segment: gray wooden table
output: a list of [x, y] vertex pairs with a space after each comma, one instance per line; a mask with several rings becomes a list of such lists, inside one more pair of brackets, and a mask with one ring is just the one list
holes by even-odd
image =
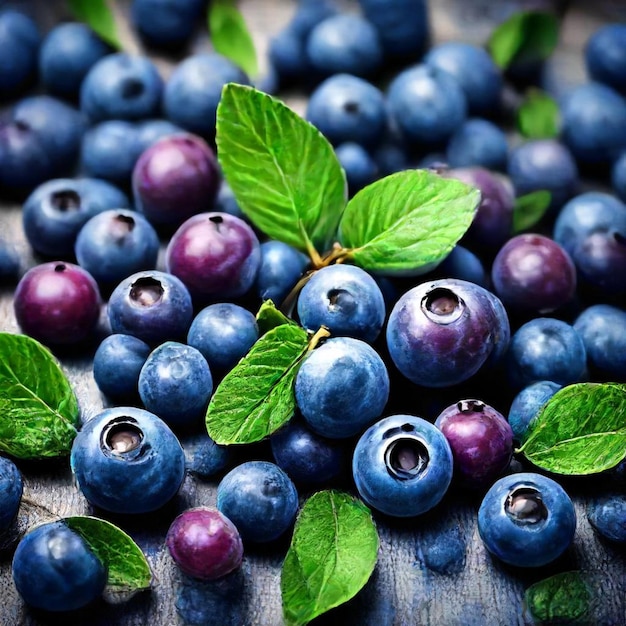
[[[618, 626], [626, 624], [626, 566], [623, 552], [598, 539], [586, 519], [586, 504], [604, 486], [596, 481], [567, 481], [576, 503], [578, 525], [573, 545], [556, 564], [540, 570], [520, 571], [503, 566], [489, 556], [478, 535], [475, 519], [480, 497], [452, 491], [434, 512], [416, 519], [400, 521], [376, 516], [381, 542], [379, 560], [372, 578], [354, 600], [315, 622], [378, 626], [432, 625], [437, 626], [509, 626], [529, 623], [522, 606], [525, 588], [552, 573], [574, 569], [583, 571], [595, 593], [589, 624]], [[63, 617], [63, 624], [139, 626], [153, 625], [214, 624], [218, 626], [272, 626], [281, 624], [280, 569], [287, 545], [287, 540], [265, 547], [248, 546], [241, 570], [215, 583], [197, 583], [180, 574], [164, 546], [165, 532], [176, 513], [190, 506], [215, 504], [217, 479], [212, 481], [188, 476], [176, 500], [157, 515], [112, 519], [133, 536], [145, 552], [155, 577], [151, 589], [119, 605], [102, 602], [90, 610]], [[585, 80], [580, 51], [589, 34], [604, 21], [625, 18], [624, 2], [574, 3], [563, 27], [560, 46], [554, 57], [557, 76], [571, 84]], [[25, 479], [25, 500], [40, 504], [59, 516], [93, 513], [74, 483], [66, 460], [41, 463], [19, 463]], [[464, 2], [432, 0], [431, 16], [435, 41], [456, 38], [483, 43], [502, 3], [475, 0]], [[0, 550], [0, 626], [31, 626], [58, 623], [58, 618], [33, 611], [24, 606], [13, 585], [10, 569], [12, 546]], [[264, 69], [268, 36], [278, 31], [287, 20], [295, 4], [288, 0], [243, 0], [239, 3], [253, 31]], [[84, 420], [105, 406], [89, 369], [94, 345], [79, 353], [58, 354], [78, 397]], [[23, 270], [38, 262], [25, 241], [21, 226], [19, 205], [0, 200], [0, 235], [14, 242], [20, 251]], [[0, 292], [0, 330], [19, 333], [12, 308], [12, 288], [4, 286]], [[55, 21], [62, 4], [46, 1], [25, 3], [45, 28]], [[18, 528], [23, 530], [46, 514], [25, 501], [19, 513]], [[306, 102], [301, 93], [285, 96], [293, 108], [301, 112]], [[448, 548], [446, 558], [439, 558], [432, 547], [444, 543]], [[157, 59], [165, 75], [172, 63], [165, 57]], [[197, 50], [209, 47], [204, 39], [194, 44]]]

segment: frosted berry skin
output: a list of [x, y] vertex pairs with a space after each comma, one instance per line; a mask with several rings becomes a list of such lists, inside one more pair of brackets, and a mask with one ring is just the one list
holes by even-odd
[[547, 402], [563, 385], [547, 380], [542, 380], [531, 384], [523, 388], [514, 398], [511, 404], [508, 415], [508, 421], [513, 431], [514, 439], [518, 442], [522, 441], [531, 423], [538, 415], [541, 409]]
[[186, 285], [195, 303], [205, 303], [240, 297], [250, 290], [255, 280], [261, 262], [260, 243], [252, 228], [243, 220], [227, 213], [217, 212], [209, 212], [196, 215], [184, 221], [171, 238], [165, 253], [166, 270], [177, 277]]
[[18, 512], [23, 492], [23, 483], [22, 474], [13, 461], [5, 457], [0, 457], [0, 534], [10, 527]]
[[599, 535], [608, 540], [617, 544], [626, 545], [626, 495], [619, 493], [608, 494], [596, 499], [589, 504], [587, 510], [587, 516], [590, 523], [594, 529]]
[[99, 319], [102, 301], [97, 283], [87, 271], [75, 264], [58, 261], [37, 265], [28, 270], [19, 281], [14, 296], [14, 309], [17, 321], [22, 332], [46, 344], [55, 345], [65, 345], [74, 344], [84, 340], [95, 330]]
[[456, 483], [475, 488], [489, 486], [507, 468], [513, 453], [513, 432], [506, 418], [494, 408], [477, 399], [466, 399], [458, 402], [444, 409], [435, 420], [435, 426], [440, 429], [450, 444], [454, 461], [454, 479]]
[[168, 530], [166, 537], [166, 544], [170, 554], [177, 565], [186, 575], [202, 580], [213, 580], [225, 576], [239, 567], [242, 562], [244, 549], [240, 535], [234, 524], [216, 508], [208, 507], [196, 507], [185, 511], [175, 518]]
[[501, 247], [492, 264], [491, 275], [495, 291], [505, 305], [518, 312], [546, 314], [561, 308], [573, 299], [576, 290], [577, 280], [576, 268], [569, 254], [562, 246], [552, 239], [543, 235], [532, 233], [524, 233], [511, 238]]
[[82, 538], [60, 520], [39, 525], [26, 533], [19, 543], [14, 554], [12, 564], [12, 574], [16, 589], [27, 604], [36, 608], [52, 612], [73, 611], [86, 606], [97, 599], [103, 592], [107, 579], [106, 568]]
[[153, 225], [176, 227], [192, 216], [212, 209], [219, 186], [220, 176], [215, 153], [203, 139], [190, 133], [168, 135], [159, 139], [141, 153], [132, 171], [132, 181], [133, 195], [136, 207]]
[[146, 410], [134, 407], [120, 406], [102, 411], [87, 421], [74, 439], [70, 455], [70, 465], [79, 488], [90, 504], [112, 513], [127, 514], [139, 514], [155, 511], [172, 499], [182, 484], [185, 473], [185, 456], [178, 439], [164, 421]]
[[478, 513], [478, 528], [480, 536], [489, 552], [504, 562], [517, 567], [541, 567], [555, 560], [569, 547], [573, 540], [576, 527], [576, 515], [573, 503], [566, 491], [555, 481], [541, 474], [528, 472], [509, 475], [496, 481], [483, 498]]
[[353, 477], [359, 494], [368, 505], [385, 514], [395, 517], [410, 517], [422, 514], [433, 508], [442, 500], [452, 480], [453, 460], [451, 448], [443, 433], [431, 423], [417, 416], [399, 414], [383, 418], [371, 426], [361, 435], [354, 449], [352, 464]]

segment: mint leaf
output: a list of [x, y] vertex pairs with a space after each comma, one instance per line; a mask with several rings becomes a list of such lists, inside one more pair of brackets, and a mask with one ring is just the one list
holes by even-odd
[[209, 403], [206, 415], [207, 433], [217, 444], [249, 443], [259, 441], [271, 434], [291, 418], [295, 409], [293, 383], [299, 367], [308, 350], [308, 334], [299, 325], [285, 324], [276, 327], [260, 337], [250, 350], [224, 378], [218, 386]]
[[234, 0], [211, 0], [208, 9], [208, 20], [209, 34], [214, 50], [228, 58], [236, 64], [251, 78], [255, 77], [258, 72], [258, 62], [254, 42], [241, 13], [237, 8]]
[[577, 383], [562, 388], [551, 397], [531, 423], [520, 450], [534, 465], [553, 473], [573, 475], [584, 475], [598, 473], [615, 466], [626, 457], [626, 385], [613, 383]]
[[546, 190], [537, 190], [516, 198], [513, 213], [512, 235], [531, 228], [540, 221], [550, 206], [552, 194]]
[[219, 162], [226, 178], [242, 210], [254, 224], [270, 238], [277, 239], [305, 252], [315, 260], [331, 246], [347, 197], [345, 175], [330, 144], [317, 129], [281, 102], [251, 87], [230, 83], [224, 87], [218, 108], [216, 138]]
[[524, 600], [525, 608], [538, 623], [554, 624], [587, 624], [592, 594], [581, 573], [577, 571], [568, 571], [551, 576], [532, 585], [525, 591]]
[[67, 0], [68, 9], [72, 13], [76, 20], [86, 23], [101, 39], [119, 51], [123, 48], [117, 30], [114, 14], [106, 0]]
[[279, 310], [276, 307], [272, 300], [265, 300], [256, 315], [256, 319], [260, 335], [263, 335], [275, 327], [285, 324], [289, 324], [296, 325], [296, 322], [286, 316]]
[[314, 618], [354, 597], [369, 579], [375, 567], [379, 545], [378, 533], [369, 510], [361, 501], [346, 493], [332, 490], [317, 492], [305, 502], [297, 517], [291, 542], [283, 564], [281, 575], [281, 588], [284, 619], [288, 626], [305, 625]]
[[401, 171], [381, 179], [359, 191], [349, 202], [342, 217], [339, 229], [339, 242], [348, 250], [347, 257], [362, 268], [382, 274], [416, 274], [429, 269], [429, 265], [443, 260], [470, 226], [480, 200], [480, 191], [454, 179], [444, 178], [429, 170], [418, 169]]
[[0, 333], [0, 450], [18, 458], [35, 459], [64, 456], [69, 454], [79, 421], [79, 411], [76, 397], [57, 360], [49, 350], [37, 341], [26, 335], [5, 333]]
[[517, 126], [522, 136], [530, 139], [553, 138], [557, 137], [559, 133], [560, 115], [560, 111], [558, 103], [548, 94], [540, 89], [533, 88], [528, 91], [524, 100], [517, 111]]
[[109, 591], [115, 593], [126, 593], [146, 589], [150, 587], [152, 576], [149, 565], [142, 551], [129, 535], [110, 522], [92, 516], [71, 516], [63, 519], [64, 523], [71, 529], [80, 535], [106, 567], [108, 572], [107, 585]]
[[557, 17], [550, 13], [540, 11], [517, 12], [507, 20], [494, 29], [487, 43], [487, 48], [495, 63], [502, 69], [507, 69], [516, 61], [529, 59], [536, 60], [543, 60], [549, 57], [558, 43], [559, 25]]

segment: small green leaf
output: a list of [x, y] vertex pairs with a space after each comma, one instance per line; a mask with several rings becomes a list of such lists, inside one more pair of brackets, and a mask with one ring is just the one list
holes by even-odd
[[378, 534], [369, 509], [359, 500], [346, 493], [332, 490], [317, 492], [305, 502], [297, 517], [291, 543], [284, 561], [281, 574], [281, 588], [283, 612], [287, 626], [298, 626], [306, 624], [314, 618], [354, 597], [370, 578], [377, 561], [379, 542]]
[[107, 0], [67, 0], [68, 8], [76, 20], [86, 23], [101, 39], [116, 49], [120, 51], [123, 47], [118, 33], [114, 14], [108, 4]]
[[222, 380], [211, 399], [206, 413], [206, 425], [209, 436], [218, 444], [249, 443], [259, 441], [272, 433], [292, 417], [295, 409], [293, 382], [302, 360], [307, 353], [309, 340], [306, 331], [297, 324], [284, 324], [274, 328], [259, 338], [250, 350]]
[[256, 318], [259, 329], [259, 334], [263, 335], [275, 327], [285, 324], [289, 324], [296, 325], [296, 322], [286, 316], [279, 310], [276, 307], [272, 300], [265, 300], [256, 315]]
[[531, 423], [520, 450], [534, 465], [548, 471], [559, 474], [582, 475], [598, 473], [613, 467], [626, 457], [626, 385], [613, 383], [576, 383], [562, 388], [551, 397]]
[[547, 624], [586, 624], [589, 616], [590, 603], [592, 598], [591, 591], [580, 571], [568, 571], [551, 576], [532, 585], [525, 591], [524, 600], [525, 607], [536, 621]]
[[253, 39], [246, 25], [244, 18], [236, 6], [235, 0], [211, 0], [208, 9], [208, 23], [210, 39], [214, 50], [233, 61], [251, 78], [257, 77], [258, 65], [256, 51]]
[[63, 519], [64, 523], [83, 538], [99, 559], [105, 564], [108, 573], [107, 585], [114, 593], [123, 593], [142, 590], [150, 587], [152, 576], [149, 565], [142, 551], [129, 535], [110, 522], [92, 516], [71, 516]]
[[0, 449], [15, 457], [27, 459], [39, 459], [69, 455], [79, 422], [79, 411], [76, 397], [57, 360], [49, 350], [37, 341], [26, 335], [0, 333]]
[[402, 171], [383, 178], [359, 191], [348, 203], [341, 221], [339, 239], [342, 245], [349, 250], [348, 256], [357, 265], [365, 269], [383, 274], [416, 274], [429, 269], [429, 265], [443, 260], [470, 226], [480, 200], [480, 191], [454, 179], [444, 178], [429, 170], [418, 169]]
[[543, 60], [549, 57], [558, 43], [559, 29], [559, 23], [557, 17], [550, 13], [540, 11], [516, 12], [507, 20], [494, 29], [487, 43], [487, 48], [496, 64], [503, 69], [510, 67], [515, 61], [527, 60]]
[[517, 111], [517, 126], [522, 136], [531, 139], [554, 138], [559, 135], [560, 111], [558, 103], [548, 94], [540, 89], [533, 88], [528, 91], [524, 100]]
[[329, 248], [333, 239], [346, 202], [346, 182], [345, 175], [330, 144], [316, 128], [278, 100], [251, 87], [230, 83], [224, 87], [217, 111], [217, 130], [216, 139], [220, 164], [227, 180], [242, 210], [257, 227], [269, 237], [282, 241], [315, 257]]
[[540, 221], [550, 206], [552, 194], [546, 190], [537, 190], [516, 198], [513, 214], [512, 234], [519, 233], [532, 227]]

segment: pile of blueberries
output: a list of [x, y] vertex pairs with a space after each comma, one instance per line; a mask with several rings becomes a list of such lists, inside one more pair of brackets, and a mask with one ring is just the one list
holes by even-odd
[[[484, 47], [456, 41], [433, 44], [426, 1], [360, 0], [348, 9], [329, 0], [299, 0], [287, 26], [269, 41], [269, 73], [258, 86], [270, 92], [305, 88], [309, 96], [305, 116], [334, 146], [352, 194], [381, 177], [408, 168], [427, 168], [479, 188], [481, 199], [474, 222], [447, 259], [418, 277], [374, 276], [351, 264], [330, 265], [312, 273], [296, 296], [291, 316], [311, 333], [325, 325], [331, 333], [303, 362], [295, 379], [296, 416], [267, 440], [264, 460], [241, 460], [246, 450], [215, 444], [205, 431], [204, 416], [217, 385], [260, 338], [256, 313], [263, 302], [285, 303], [310, 267], [308, 256], [281, 241], [268, 240], [245, 216], [220, 171], [215, 148], [215, 113], [225, 83], [253, 84], [251, 78], [227, 58], [211, 51], [183, 55], [166, 80], [149, 56], [115, 51], [84, 24], [67, 21], [42, 34], [31, 17], [10, 8], [0, 9], [0, 93], [7, 104], [0, 117], [0, 189], [4, 197], [22, 203], [22, 228], [35, 260], [28, 269], [6, 241], [0, 247], [0, 276], [15, 283], [14, 308], [20, 330], [62, 354], [64, 350], [93, 351], [93, 376], [107, 408], [85, 421], [73, 444], [70, 461], [78, 487], [95, 510], [126, 516], [161, 510], [179, 490], [187, 472], [217, 483], [217, 508], [190, 508], [173, 522], [166, 541], [172, 557], [185, 573], [204, 580], [223, 576], [240, 565], [245, 543], [269, 543], [289, 532], [303, 497], [312, 490], [337, 485], [353, 490], [382, 517], [413, 517], [435, 508], [453, 486], [479, 495], [478, 528], [488, 550], [506, 563], [539, 568], [561, 556], [575, 538], [574, 504], [559, 482], [513, 459], [513, 451], [542, 407], [560, 388], [579, 381], [626, 381], [626, 24], [609, 24], [592, 35], [584, 49], [588, 80], [559, 95], [559, 137], [527, 140], [511, 130], [507, 94], [542, 82], [544, 62], [501, 70]], [[14, 557], [14, 581], [27, 603], [52, 611], [78, 608], [98, 597], [105, 583], [100, 562], [75, 547], [76, 535], [56, 522], [26, 535]], [[129, 19], [147, 47], [181, 54], [206, 10], [205, 0], [133, 0]], [[626, 543], [626, 499], [623, 494], [601, 498], [588, 509], [591, 525], [610, 542]], [[27, 576], [34, 558], [53, 559], [91, 574], [50, 593]], [[550, 208], [532, 228], [514, 232], [515, 200], [538, 189], [551, 192]], [[3, 457], [1, 530], [13, 524], [23, 490], [18, 469]], [[66, 548], [53, 554], [49, 541], [54, 534]], [[609, 473], [622, 482], [623, 467]]]

